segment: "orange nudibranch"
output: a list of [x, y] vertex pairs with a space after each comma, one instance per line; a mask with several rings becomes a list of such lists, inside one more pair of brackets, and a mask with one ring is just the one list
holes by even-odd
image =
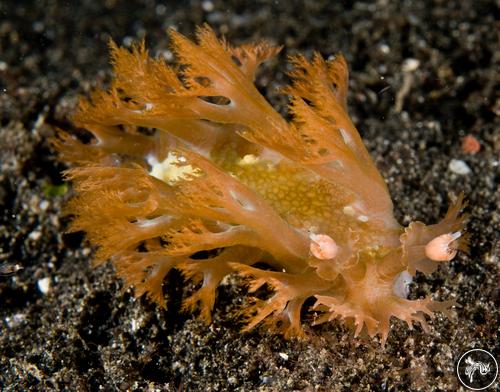
[[261, 323], [290, 337], [303, 335], [301, 315], [306, 299], [313, 298], [314, 325], [337, 319], [353, 321], [356, 333], [380, 334], [384, 343], [389, 333], [391, 316], [426, 327], [425, 316], [437, 310], [447, 311], [450, 302], [439, 303], [428, 298], [415, 300], [406, 299], [408, 281], [418, 271], [431, 274], [441, 262], [452, 260], [458, 249], [465, 250], [463, 199], [460, 195], [440, 222], [430, 226], [417, 221], [404, 228], [394, 218], [392, 201], [385, 182], [364, 145], [347, 111], [348, 68], [344, 55], [338, 54], [326, 61], [318, 52], [309, 59], [300, 55], [290, 57], [292, 83], [281, 91], [289, 96], [289, 122], [256, 89], [254, 81], [259, 64], [277, 55], [282, 49], [265, 42], [234, 47], [217, 37], [209, 26], [198, 28], [195, 42], [171, 29], [169, 35], [178, 64], [170, 65], [163, 59], [150, 57], [143, 41], [125, 50], [110, 42], [114, 78], [108, 89], [96, 89], [89, 98], [81, 98], [73, 118], [74, 125], [89, 132], [86, 142], [62, 130], [54, 143], [62, 160], [71, 163], [65, 177], [73, 182], [76, 194], [67, 207], [74, 217], [70, 230], [86, 232], [88, 240], [97, 247], [96, 264], [111, 260], [126, 285], [134, 287], [136, 296], [144, 294], [163, 307], [167, 305], [163, 291], [164, 277], [175, 268], [187, 278], [201, 285], [184, 303], [184, 310], [199, 311], [201, 319], [210, 322], [218, 285], [229, 274], [240, 274], [248, 282], [250, 294], [265, 284], [274, 292], [267, 300], [256, 298], [242, 312], [247, 330]]

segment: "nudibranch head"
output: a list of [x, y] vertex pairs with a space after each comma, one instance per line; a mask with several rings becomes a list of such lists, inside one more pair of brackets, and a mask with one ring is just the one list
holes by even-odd
[[459, 231], [457, 232], [444, 234], [436, 237], [428, 243], [425, 247], [425, 253], [428, 258], [434, 261], [450, 261], [455, 257], [457, 253], [458, 245], [456, 241], [461, 236], [461, 232]]

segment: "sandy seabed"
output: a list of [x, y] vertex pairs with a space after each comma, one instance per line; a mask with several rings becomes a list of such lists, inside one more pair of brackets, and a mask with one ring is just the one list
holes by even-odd
[[[499, 126], [500, 101], [495, 91], [499, 70], [498, 5], [493, 1], [373, 1], [359, 2], [323, 1], [181, 1], [177, 2], [133, 1], [6, 1], [0, 3], [0, 263], [23, 268], [0, 277], [0, 388], [6, 391], [98, 390], [219, 391], [455, 391], [460, 387], [454, 370], [459, 356], [471, 348], [483, 348], [498, 356], [498, 340], [500, 196], [498, 185], [500, 139]], [[290, 342], [259, 329], [243, 335], [232, 316], [244, 293], [243, 287], [227, 285], [221, 287], [212, 325], [207, 327], [192, 316], [178, 313], [184, 289], [175, 275], [165, 285], [171, 301], [168, 311], [162, 311], [144, 299], [134, 299], [130, 291], [123, 292], [111, 266], [90, 268], [92, 251], [80, 234], [64, 234], [68, 221], [60, 210], [72, 192], [59, 175], [65, 166], [58, 162], [48, 142], [56, 127], [71, 129], [69, 118], [78, 97], [110, 79], [107, 46], [109, 37], [124, 45], [146, 36], [151, 55], [170, 57], [166, 28], [173, 27], [192, 38], [195, 26], [207, 22], [235, 45], [264, 38], [285, 46], [282, 54], [259, 72], [256, 83], [276, 107], [285, 108], [287, 98], [277, 94], [276, 88], [286, 83], [286, 54], [321, 52], [325, 57], [342, 50], [351, 68], [349, 103], [351, 115], [389, 186], [399, 222], [406, 224], [413, 219], [434, 223], [446, 212], [449, 197], [463, 190], [469, 202], [471, 246], [470, 255], [462, 254], [429, 277], [418, 274], [411, 288], [411, 298], [420, 298], [433, 291], [438, 300], [454, 299], [461, 305], [450, 319], [435, 317], [428, 334], [395, 321], [385, 349], [377, 339], [355, 338], [341, 322], [310, 329], [310, 340]], [[472, 156], [461, 149], [462, 137], [470, 134], [480, 142], [481, 150]], [[451, 160], [461, 161], [469, 169], [461, 174], [449, 169]]]

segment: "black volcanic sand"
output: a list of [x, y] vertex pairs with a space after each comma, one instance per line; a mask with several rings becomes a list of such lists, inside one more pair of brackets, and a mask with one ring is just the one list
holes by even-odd
[[[494, 1], [369, 1], [356, 3], [335, 1], [188, 1], [165, 5], [151, 1], [20, 1], [0, 1], [0, 261], [4, 269], [0, 282], [0, 385], [3, 390], [138, 391], [381, 391], [424, 390], [454, 391], [459, 388], [454, 368], [459, 356], [471, 347], [491, 350], [497, 357], [499, 216], [498, 175], [500, 136], [498, 132], [500, 101], [494, 93], [499, 71], [498, 9]], [[190, 315], [179, 314], [180, 300], [193, 286], [182, 287], [177, 275], [171, 275], [165, 289], [172, 301], [167, 312], [123, 290], [110, 265], [90, 268], [92, 250], [80, 234], [63, 234], [69, 221], [60, 210], [71, 194], [71, 186], [65, 185], [59, 172], [66, 167], [58, 162], [48, 142], [56, 127], [71, 129], [69, 118], [78, 95], [110, 80], [107, 47], [109, 37], [124, 45], [145, 36], [152, 56], [170, 56], [166, 29], [172, 26], [192, 37], [194, 27], [206, 21], [236, 45], [264, 38], [285, 46], [283, 53], [260, 71], [256, 84], [281, 111], [287, 100], [275, 91], [286, 82], [286, 55], [300, 52], [310, 56], [315, 49], [326, 57], [340, 50], [346, 54], [351, 70], [349, 102], [352, 116], [389, 185], [399, 222], [406, 224], [415, 219], [435, 223], [447, 209], [449, 197], [464, 191], [469, 202], [471, 245], [470, 255], [461, 254], [431, 276], [417, 275], [409, 295], [419, 299], [432, 292], [440, 300], [454, 299], [461, 304], [449, 321], [440, 314], [431, 323], [428, 335], [417, 326], [413, 331], [397, 320], [384, 349], [378, 339], [354, 338], [347, 328], [338, 322], [310, 329], [310, 340], [290, 342], [259, 329], [242, 335], [233, 314], [245, 291], [244, 287], [221, 286], [213, 324], [207, 327]], [[469, 133], [481, 143], [481, 151], [474, 155], [463, 153], [460, 140]], [[471, 172], [459, 175], [448, 168], [453, 158], [469, 166]], [[5, 265], [23, 268], [9, 274]]]

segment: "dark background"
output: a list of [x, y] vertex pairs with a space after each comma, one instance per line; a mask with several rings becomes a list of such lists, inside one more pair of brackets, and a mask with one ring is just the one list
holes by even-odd
[[[0, 262], [3, 268], [18, 265], [22, 270], [0, 276], [0, 388], [10, 391], [40, 390], [295, 391], [335, 391], [458, 390], [454, 367], [460, 355], [472, 347], [486, 349], [498, 356], [498, 261], [500, 220], [498, 183], [500, 142], [499, 127], [500, 101], [495, 89], [499, 77], [498, 2], [474, 0], [452, 1], [185, 1], [1, 1], [0, 10]], [[471, 245], [470, 255], [461, 254], [429, 277], [418, 274], [411, 288], [411, 298], [420, 298], [433, 291], [438, 300], [454, 299], [461, 304], [450, 321], [440, 315], [432, 321], [429, 335], [395, 321], [385, 349], [377, 339], [356, 338], [338, 321], [310, 331], [310, 340], [289, 342], [258, 329], [242, 335], [233, 314], [244, 293], [243, 287], [221, 286], [212, 326], [206, 327], [190, 315], [179, 315], [180, 299], [192, 286], [183, 286], [176, 275], [171, 276], [166, 289], [171, 299], [169, 310], [164, 312], [143, 299], [134, 299], [130, 291], [123, 292], [111, 266], [90, 268], [91, 250], [79, 234], [63, 234], [68, 222], [60, 210], [72, 189], [64, 184], [59, 172], [66, 167], [58, 162], [48, 142], [56, 127], [71, 129], [70, 117], [78, 96], [110, 80], [107, 46], [110, 37], [124, 45], [145, 36], [152, 56], [169, 56], [166, 29], [171, 26], [192, 37], [196, 25], [206, 22], [235, 45], [264, 38], [285, 47], [280, 57], [262, 68], [255, 83], [277, 108], [284, 110], [287, 98], [276, 94], [276, 88], [286, 83], [286, 55], [300, 52], [310, 56], [315, 49], [325, 56], [344, 51], [351, 69], [349, 102], [351, 114], [388, 184], [402, 225], [416, 219], [432, 224], [446, 211], [449, 197], [464, 191], [469, 202]], [[481, 151], [473, 156], [461, 150], [461, 139], [471, 133], [481, 144]], [[449, 169], [451, 159], [463, 160], [471, 171], [460, 176]], [[411, 81], [406, 95], [401, 93], [405, 78], [404, 65], [409, 58], [418, 66], [405, 77]], [[51, 287], [43, 294], [39, 285], [49, 279]]]

